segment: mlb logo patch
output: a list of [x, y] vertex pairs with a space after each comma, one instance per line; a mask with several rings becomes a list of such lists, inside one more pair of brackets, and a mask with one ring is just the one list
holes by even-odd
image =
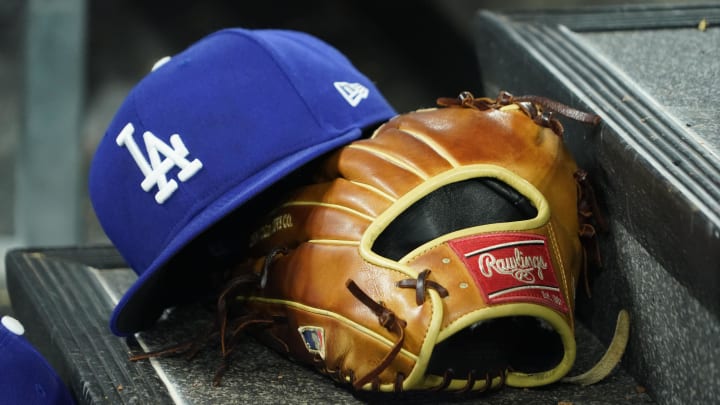
[[325, 341], [324, 330], [322, 327], [310, 326], [303, 326], [298, 328], [298, 330], [304, 342], [308, 352], [319, 355], [324, 361], [325, 357]]

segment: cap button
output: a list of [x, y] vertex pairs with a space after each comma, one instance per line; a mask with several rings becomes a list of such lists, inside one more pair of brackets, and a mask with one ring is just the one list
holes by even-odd
[[19, 336], [24, 334], [25, 330], [22, 324], [16, 319], [10, 316], [3, 316], [0, 320], [3, 326], [11, 332]]
[[151, 71], [155, 71], [156, 70], [171, 60], [171, 56], [165, 56], [155, 62], [151, 69]]

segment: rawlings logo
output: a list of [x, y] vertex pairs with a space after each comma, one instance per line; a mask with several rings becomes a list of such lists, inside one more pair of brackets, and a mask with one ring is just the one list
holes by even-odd
[[530, 256], [525, 256], [523, 252], [518, 248], [514, 248], [514, 255], [506, 257], [497, 257], [491, 253], [484, 253], [479, 256], [478, 261], [479, 270], [482, 275], [488, 278], [492, 277], [494, 272], [500, 275], [508, 275], [523, 283], [532, 284], [536, 282], [536, 276], [532, 273], [536, 271], [538, 280], [543, 280], [543, 270], [547, 269], [548, 265], [544, 258], [540, 255]]
[[475, 235], [448, 241], [449, 245], [463, 261], [481, 293], [489, 305], [493, 305], [520, 302], [531, 302], [551, 307], [567, 314], [568, 307], [555, 274], [545, 236], [531, 233], [507, 232]]

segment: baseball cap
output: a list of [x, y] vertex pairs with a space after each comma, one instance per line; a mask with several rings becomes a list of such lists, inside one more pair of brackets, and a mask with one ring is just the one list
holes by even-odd
[[[309, 34], [290, 30], [229, 28], [212, 33], [172, 57], [163, 59], [129, 92], [95, 151], [89, 174], [89, 191], [94, 210], [105, 233], [138, 277], [117, 304], [110, 320], [110, 328], [116, 335], [125, 336], [150, 327], [165, 309], [187, 299], [192, 292], [192, 283], [177, 281], [184, 276], [167, 263], [195, 238], [252, 198], [311, 160], [362, 136], [363, 132], [397, 114], [371, 81], [334, 47]], [[199, 274], [205, 270], [200, 266], [192, 270]]]
[[0, 320], [0, 398], [3, 403], [14, 404], [51, 404], [62, 405], [75, 403], [71, 394], [54, 370], [45, 359], [23, 336], [24, 328], [18, 320], [9, 316], [3, 316]]

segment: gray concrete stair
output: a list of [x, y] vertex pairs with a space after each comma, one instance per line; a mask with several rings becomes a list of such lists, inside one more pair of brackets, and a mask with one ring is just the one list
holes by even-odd
[[[720, 115], [717, 108], [720, 48], [720, 8], [716, 5], [698, 6], [624, 6], [509, 13], [482, 11], [475, 16], [474, 36], [485, 89], [490, 95], [501, 89], [516, 94], [539, 94], [600, 115], [603, 121], [598, 129], [571, 123], [566, 124], [565, 141], [577, 157], [580, 166], [588, 171], [610, 224], [609, 231], [599, 238], [605, 267], [591, 276], [592, 298], [579, 297], [578, 315], [602, 341], [609, 341], [617, 310], [627, 307], [632, 317], [631, 341], [623, 364], [660, 404], [713, 403], [720, 399], [720, 144]], [[712, 28], [699, 27], [700, 20]]]

